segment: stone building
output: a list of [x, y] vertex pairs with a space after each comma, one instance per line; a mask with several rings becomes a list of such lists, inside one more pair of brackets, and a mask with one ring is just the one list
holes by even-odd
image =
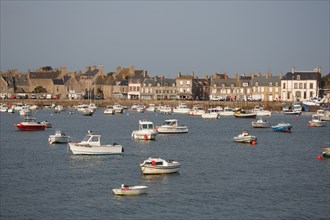
[[192, 75], [186, 74], [184, 75], [180, 73], [179, 72], [176, 78], [177, 96], [177, 98], [181, 100], [188, 99], [194, 99], [196, 95], [195, 96], [196, 86], [194, 79], [194, 74]]
[[164, 76], [160, 77], [155, 77], [149, 78], [144, 80], [143, 85], [141, 91], [141, 100], [175, 100], [177, 97], [177, 93], [175, 80], [166, 78]]
[[271, 73], [266, 73], [266, 76], [262, 76], [260, 72], [256, 75], [258, 76], [252, 75], [251, 83], [253, 94], [252, 93], [252, 98], [253, 100], [272, 101], [279, 101], [281, 96], [281, 77], [279, 76], [274, 76], [273, 77]]

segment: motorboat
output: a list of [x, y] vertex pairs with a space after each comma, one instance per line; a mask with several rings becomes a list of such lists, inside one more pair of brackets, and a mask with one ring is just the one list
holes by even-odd
[[164, 105], [159, 108], [159, 112], [162, 114], [172, 114], [173, 112], [172, 107], [169, 105]]
[[188, 127], [183, 125], [178, 125], [178, 120], [176, 119], [167, 119], [163, 124], [163, 125], [156, 127], [156, 130], [161, 134], [169, 134], [184, 133], [188, 133]]
[[143, 161], [140, 165], [141, 170], [143, 174], [167, 174], [174, 173], [178, 172], [182, 164], [177, 161], [171, 160], [165, 160], [161, 158], [151, 157], [149, 157], [149, 158]]
[[302, 112], [303, 108], [303, 106], [299, 103], [301, 102], [293, 102], [292, 106], [292, 110], [295, 112]]
[[[319, 113], [320, 117], [320, 120], [323, 121], [330, 121], [330, 110], [323, 110], [322, 108], [323, 113], [322, 111], [320, 115]], [[9, 108], [8, 111], [9, 113]], [[319, 109], [318, 111], [320, 111]]]
[[196, 116], [200, 116], [205, 113], [205, 111], [201, 106], [197, 105], [193, 107], [188, 113], [188, 115]]
[[20, 116], [26, 117], [27, 116], [32, 116], [32, 110], [31, 110], [27, 107], [22, 108], [19, 112]]
[[257, 106], [255, 106], [253, 110], [254, 114], [255, 112], [257, 116], [271, 116], [271, 111], [263, 109], [263, 107]]
[[0, 107], [0, 112], [7, 112], [8, 110], [8, 106], [6, 104], [2, 104], [1, 102]]
[[271, 127], [271, 125], [269, 121], [262, 118], [261, 118], [256, 121], [251, 122], [253, 128], [267, 128]]
[[55, 134], [51, 135], [49, 135], [48, 141], [50, 144], [63, 143], [68, 143], [70, 140], [70, 136], [68, 136], [63, 132], [59, 130], [57, 130], [56, 129]]
[[131, 196], [138, 195], [142, 194], [147, 193], [148, 187], [149, 186], [131, 186], [124, 184], [122, 184], [120, 188], [116, 188], [112, 189], [112, 190], [115, 195], [126, 196]]
[[54, 107], [54, 113], [62, 113], [60, 112], [64, 111], [64, 107], [62, 105], [58, 105]]
[[328, 147], [323, 147], [321, 148], [322, 152], [322, 156], [325, 157], [330, 157], [330, 148], [328, 143]]
[[79, 112], [83, 112], [87, 109], [89, 109], [89, 105], [85, 104], [81, 104], [75, 107], [75, 109]]
[[121, 113], [121, 115], [124, 111], [124, 107], [121, 105], [117, 103], [116, 102], [113, 106], [113, 107], [115, 111], [115, 113]]
[[272, 130], [274, 131], [283, 132], [291, 132], [292, 126], [290, 123], [284, 122], [279, 122], [281, 123], [276, 124], [278, 125], [272, 126]]
[[94, 110], [90, 108], [87, 108], [81, 111], [83, 116], [92, 116], [94, 112]]
[[72, 142], [68, 143], [69, 148], [74, 155], [113, 155], [122, 154], [124, 151], [123, 146], [115, 143], [111, 145], [109, 144], [107, 145], [101, 144], [101, 135], [93, 134], [93, 132], [92, 131], [88, 131], [88, 133], [81, 142], [77, 143]]
[[203, 118], [208, 119], [216, 119], [220, 118], [219, 112], [218, 109], [212, 108], [209, 109], [204, 113], [200, 116]]
[[308, 124], [309, 127], [325, 127], [327, 123], [327, 121], [321, 121], [321, 116], [317, 114], [313, 114], [315, 115], [312, 115], [312, 120], [309, 121]]
[[173, 113], [185, 114], [189, 114], [188, 113], [190, 110], [187, 105], [188, 104], [182, 103], [180, 103], [177, 107], [173, 109]]
[[155, 138], [157, 134], [157, 132], [154, 126], [154, 123], [150, 121], [144, 120], [139, 120], [139, 130], [137, 130], [133, 131], [131, 136], [135, 139], [142, 140], [155, 140]]
[[246, 130], [245, 129], [242, 133], [232, 139], [236, 142], [245, 143], [256, 143], [256, 139], [257, 140], [256, 136], [250, 135], [248, 131]]
[[219, 115], [222, 116], [233, 116], [235, 113], [232, 108], [231, 108], [227, 106], [225, 107], [224, 108], [222, 112], [219, 112]]
[[138, 105], [136, 109], [136, 111], [140, 113], [144, 113], [145, 111], [145, 107], [142, 105]]
[[242, 110], [238, 111], [235, 113], [234, 114], [235, 117], [238, 118], [256, 118], [257, 113], [245, 111], [246, 110]]
[[146, 109], [146, 111], [151, 112], [155, 112], [156, 110], [156, 105], [152, 103], [150, 103]]
[[303, 112], [296, 106], [294, 109], [293, 106], [284, 106], [282, 109], [283, 113], [286, 115], [299, 115]]
[[114, 110], [113, 106], [107, 106], [105, 110], [104, 109], [104, 114], [109, 115], [111, 115], [115, 114], [115, 108]]
[[32, 131], [43, 130], [45, 129], [45, 125], [44, 124], [40, 122], [36, 122], [36, 119], [32, 117], [25, 117], [23, 122], [21, 122], [13, 125], [16, 126], [19, 130], [24, 131]]

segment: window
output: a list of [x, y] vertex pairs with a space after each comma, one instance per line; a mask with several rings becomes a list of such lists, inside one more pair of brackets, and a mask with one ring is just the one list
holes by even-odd
[[272, 92], [272, 87], [269, 87], [269, 92]]
[[160, 83], [157, 83], [157, 86], [160, 87]]
[[306, 83], [304, 83], [304, 89], [306, 89]]
[[299, 83], [299, 89], [303, 89], [303, 83]]
[[[313, 89], [313, 83], [310, 83], [310, 89]], [[311, 95], [311, 97], [312, 97], [312, 96]]]
[[276, 81], [275, 86], [278, 86], [278, 82], [277, 83]]
[[187, 81], [186, 84], [189, 85], [190, 85], [190, 81]]
[[294, 89], [298, 89], [298, 83], [294, 83]]
[[300, 80], [300, 75], [297, 75], [297, 80]]
[[270, 82], [269, 84], [270, 88], [272, 86], [272, 82]]
[[183, 85], [183, 81], [181, 79], [180, 81], [180, 85]]
[[258, 86], [258, 82], [257, 83], [256, 81], [255, 86]]
[[286, 85], [287, 84], [283, 83], [283, 89], [286, 89]]

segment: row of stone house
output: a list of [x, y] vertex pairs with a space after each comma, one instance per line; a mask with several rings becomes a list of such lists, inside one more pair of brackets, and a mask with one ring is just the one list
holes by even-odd
[[32, 72], [30, 70], [26, 73], [20, 73], [16, 70], [11, 70], [1, 74], [0, 81], [0, 94], [5, 94], [30, 93], [59, 95], [63, 98], [76, 98], [83, 97], [87, 98], [118, 99], [151, 100], [173, 100], [198, 99], [207, 100], [219, 97], [234, 100], [259, 100], [268, 101], [281, 100], [288, 101], [303, 100], [320, 96], [321, 76], [320, 69], [317, 68], [312, 71], [296, 71], [293, 67], [291, 72], [287, 72], [284, 76], [274, 76], [267, 72], [263, 77], [262, 73], [245, 75], [240, 76], [236, 74], [230, 79], [227, 74], [219, 74], [215, 73], [210, 77], [206, 76], [200, 79], [194, 74], [183, 74], [179, 73], [175, 79], [171, 79], [163, 77], [151, 77], [146, 70], [136, 70], [134, 66], [126, 68], [117, 67], [115, 71], [105, 74], [103, 65], [86, 67], [85, 72], [68, 72], [65, 66], [54, 69], [50, 67], [42, 68]]

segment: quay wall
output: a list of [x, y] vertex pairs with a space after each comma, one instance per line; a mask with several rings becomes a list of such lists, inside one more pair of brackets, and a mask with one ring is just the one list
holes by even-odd
[[[180, 103], [183, 102], [187, 104], [190, 109], [195, 105], [199, 105], [206, 109], [210, 107], [222, 106], [223, 107], [228, 106], [232, 108], [240, 107], [244, 109], [253, 109], [255, 105], [261, 106], [268, 110], [275, 111], [281, 111], [282, 107], [287, 105], [291, 105], [291, 102], [267, 102], [263, 101], [259, 102], [237, 101], [232, 101], [228, 102], [224, 101], [208, 101], [186, 100], [149, 100], [151, 101], [143, 100], [129, 100], [112, 99], [108, 100], [92, 100], [98, 107], [103, 107], [117, 103], [129, 107], [136, 103], [141, 104], [146, 106], [151, 103], [158, 105], [164, 105], [166, 104], [175, 107]], [[58, 99], [42, 99], [44, 100], [36, 99], [5, 99], [0, 101], [0, 103], [4, 103], [8, 105], [12, 105], [16, 103], [20, 103], [33, 105], [35, 104], [39, 106], [48, 106], [53, 104], [57, 105], [61, 105], [65, 107], [70, 107], [75, 106], [81, 104], [88, 104], [91, 102], [88, 100], [80, 100]], [[309, 108], [309, 111], [316, 111], [320, 107]]]

